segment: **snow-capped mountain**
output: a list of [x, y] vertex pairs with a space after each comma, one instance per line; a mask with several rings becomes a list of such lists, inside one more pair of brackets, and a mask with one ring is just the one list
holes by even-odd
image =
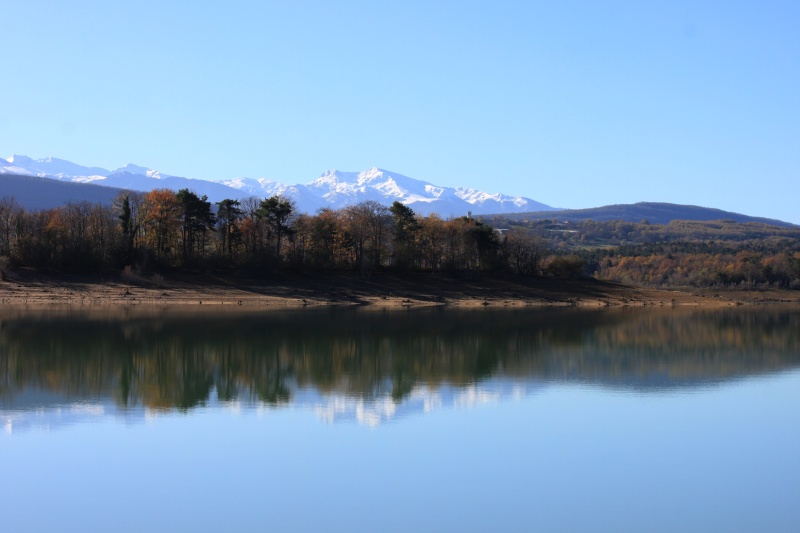
[[141, 191], [148, 191], [158, 188], [177, 190], [187, 188], [199, 195], [206, 195], [213, 203], [227, 198], [240, 199], [252, 196], [263, 197], [282, 195], [295, 201], [300, 212], [315, 212], [322, 207], [339, 208], [365, 201], [374, 201], [387, 206], [397, 200], [423, 215], [437, 213], [443, 216], [461, 216], [470, 212], [474, 214], [505, 213], [552, 210], [553, 208], [528, 198], [488, 193], [474, 189], [443, 187], [375, 167], [361, 172], [344, 172], [332, 169], [306, 184], [289, 185], [266, 179], [239, 178], [210, 181], [167, 175], [146, 167], [130, 164], [112, 171], [97, 167], [87, 167], [56, 158], [35, 160], [25, 156], [15, 155], [0, 161], [0, 174], [20, 174]]

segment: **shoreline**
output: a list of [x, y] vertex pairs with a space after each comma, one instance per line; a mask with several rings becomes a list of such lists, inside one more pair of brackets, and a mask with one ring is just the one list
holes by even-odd
[[760, 290], [724, 289], [657, 289], [629, 286], [597, 280], [558, 280], [543, 278], [496, 277], [460, 278], [441, 275], [376, 275], [368, 277], [353, 275], [298, 275], [256, 280], [233, 277], [183, 275], [170, 280], [161, 278], [113, 279], [20, 274], [0, 283], [0, 304], [4, 307], [61, 307], [88, 308], [106, 306], [234, 306], [270, 309], [321, 307], [415, 308], [423, 307], [492, 308], [525, 307], [728, 307], [748, 305], [800, 305], [800, 291], [772, 289]]

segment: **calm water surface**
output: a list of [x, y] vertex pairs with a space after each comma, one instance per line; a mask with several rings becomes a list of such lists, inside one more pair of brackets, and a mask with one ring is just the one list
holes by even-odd
[[1, 531], [704, 531], [800, 531], [800, 310], [759, 309], [643, 311], [354, 311], [278, 313], [160, 310], [110, 310], [89, 313], [0, 310], [0, 514]]

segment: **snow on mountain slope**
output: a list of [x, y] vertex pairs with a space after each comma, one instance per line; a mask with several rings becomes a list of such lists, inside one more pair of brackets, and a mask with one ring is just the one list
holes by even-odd
[[[491, 194], [474, 189], [456, 188], [456, 195], [460, 198], [473, 205], [482, 208], [488, 208], [492, 213], [509, 212], [546, 211], [552, 209], [551, 207], [527, 198], [510, 196], [501, 194]], [[500, 206], [499, 210], [496, 206]], [[490, 209], [497, 209], [493, 211]]]
[[270, 196], [282, 194], [284, 190], [288, 189], [290, 186], [277, 182], [265, 179], [237, 178], [218, 181], [222, 184], [240, 191], [247, 196]]
[[110, 171], [97, 167], [86, 167], [56, 158], [34, 160], [25, 156], [14, 155], [6, 160], [0, 160], [0, 173], [13, 174], [25, 174], [81, 183], [90, 183], [139, 191], [148, 191], [158, 188], [167, 188], [175, 191], [186, 188], [216, 203], [226, 198], [241, 199], [253, 196], [261, 198], [282, 195], [295, 201], [299, 211], [312, 213], [325, 207], [337, 209], [365, 201], [374, 201], [387, 206], [396, 201], [406, 204], [421, 215], [437, 213], [444, 217], [471, 214], [507, 213], [550, 210], [554, 208], [527, 198], [488, 193], [474, 189], [443, 187], [375, 167], [359, 172], [328, 171], [309, 183], [289, 185], [266, 179], [237, 178], [217, 181], [200, 180], [162, 174], [155, 170], [132, 164]]

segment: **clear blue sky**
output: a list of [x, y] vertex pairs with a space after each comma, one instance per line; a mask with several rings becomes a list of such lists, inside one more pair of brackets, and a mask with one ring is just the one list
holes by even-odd
[[289, 1], [281, 2], [75, 1], [0, 0], [0, 155], [52, 156], [113, 169], [131, 162], [172, 174], [199, 178], [264, 177], [286, 182], [309, 182], [327, 169], [358, 170], [376, 166], [443, 185], [461, 185], [525, 196], [555, 206], [576, 208], [648, 200], [704, 205], [800, 223], [800, 7], [799, 1], [519, 1]]

